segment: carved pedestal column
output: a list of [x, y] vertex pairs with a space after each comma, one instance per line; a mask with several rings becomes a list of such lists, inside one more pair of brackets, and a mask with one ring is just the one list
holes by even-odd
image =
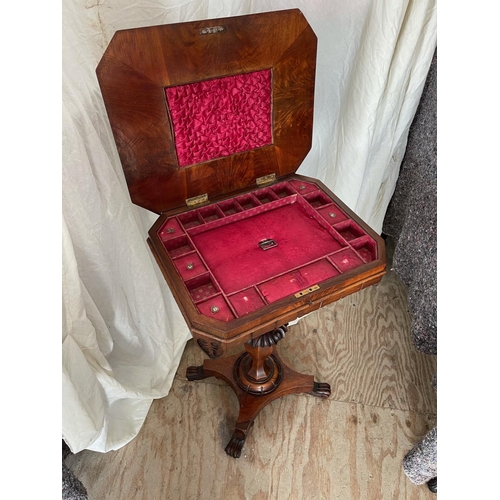
[[289, 394], [300, 393], [307, 393], [317, 397], [328, 398], [331, 392], [329, 384], [315, 382], [312, 375], [304, 375], [294, 371], [284, 364], [275, 351], [275, 344], [285, 336], [288, 327], [283, 326], [246, 343], [244, 353], [235, 355], [227, 358], [206, 360], [202, 366], [188, 368], [186, 375], [188, 380], [198, 380], [213, 376], [221, 379], [230, 385], [237, 396], [240, 404], [239, 414], [232, 437], [225, 449], [226, 453], [235, 458], [239, 457], [248, 433], [258, 413], [268, 404], [272, 401]]

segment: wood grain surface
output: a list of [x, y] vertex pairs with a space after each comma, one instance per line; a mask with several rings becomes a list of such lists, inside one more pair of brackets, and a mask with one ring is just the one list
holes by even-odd
[[389, 272], [378, 285], [354, 294], [309, 315], [290, 328], [287, 337], [278, 344], [278, 353], [295, 370], [313, 374], [316, 380], [332, 384], [332, 396], [325, 400], [306, 395], [291, 395], [271, 403], [258, 416], [239, 459], [228, 457], [224, 451], [238, 413], [237, 401], [233, 391], [221, 381], [211, 378], [194, 382], [185, 381], [185, 367], [202, 363], [206, 356], [191, 340], [188, 344], [169, 396], [154, 402], [142, 430], [133, 441], [118, 451], [102, 454], [86, 450], [66, 459], [67, 464], [87, 488], [90, 500], [111, 499], [123, 500], [246, 499], [256, 500], [325, 499], [365, 500], [396, 499], [424, 500], [437, 498], [424, 486], [415, 486], [402, 471], [402, 458], [436, 423], [436, 395], [432, 387], [432, 378], [436, 372], [436, 357], [419, 354], [410, 342], [410, 317], [407, 311], [405, 288], [393, 272]]

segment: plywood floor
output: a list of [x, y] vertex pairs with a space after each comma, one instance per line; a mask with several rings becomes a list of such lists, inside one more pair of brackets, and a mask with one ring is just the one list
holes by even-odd
[[404, 474], [401, 463], [404, 456], [436, 423], [437, 403], [431, 380], [436, 372], [436, 357], [421, 354], [411, 345], [405, 287], [393, 272], [389, 272], [379, 284], [345, 298], [310, 315], [291, 327], [286, 338], [279, 343], [277, 350], [286, 363], [297, 371], [315, 375], [315, 380], [332, 384], [332, 395], [327, 401], [307, 395], [291, 395], [271, 403], [258, 416], [238, 460], [227, 456], [223, 450], [230, 437], [238, 410], [237, 398], [222, 381], [211, 379], [189, 382], [185, 378], [186, 366], [202, 364], [206, 356], [192, 341], [188, 343], [170, 394], [166, 397], [153, 403], [142, 430], [132, 442], [118, 451], [102, 454], [86, 450], [66, 458], [66, 463], [87, 488], [90, 500], [217, 500], [221, 499], [276, 500], [369, 500], [400, 499], [423, 500], [437, 498], [426, 486], [415, 486]]

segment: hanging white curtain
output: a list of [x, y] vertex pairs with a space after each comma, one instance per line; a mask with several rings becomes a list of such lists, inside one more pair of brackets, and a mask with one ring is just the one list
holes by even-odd
[[416, 110], [436, 44], [436, 0], [258, 0], [137, 0], [109, 0], [102, 2], [87, 0], [65, 0], [63, 7], [63, 299], [63, 437], [73, 452], [89, 449], [104, 452], [122, 447], [138, 434], [153, 399], [167, 396], [186, 342], [191, 336], [146, 243], [147, 232], [158, 216], [131, 204], [94, 71], [115, 30], [292, 8], [300, 8], [318, 37], [318, 43], [313, 146], [298, 173], [318, 178], [379, 233], [393, 191], [407, 142], [408, 130]]

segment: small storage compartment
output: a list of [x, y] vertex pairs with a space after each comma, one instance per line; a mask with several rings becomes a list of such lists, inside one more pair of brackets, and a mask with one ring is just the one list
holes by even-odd
[[254, 194], [261, 204], [264, 204], [269, 203], [278, 199], [276, 195], [272, 190], [267, 188], [256, 192]]
[[328, 206], [323, 208], [319, 208], [317, 211], [329, 224], [334, 225], [347, 219], [348, 217], [341, 211], [339, 207], [332, 203]]
[[192, 211], [185, 213], [178, 216], [179, 221], [180, 221], [185, 229], [190, 229], [188, 228], [196, 227], [200, 225], [204, 222], [200, 216], [197, 211]]
[[305, 195], [304, 197], [309, 203], [313, 208], [319, 208], [325, 205], [331, 204], [332, 202], [333, 201], [329, 198], [323, 193], [319, 191], [313, 193]]
[[236, 318], [222, 295], [216, 295], [208, 300], [197, 305], [199, 312], [205, 316], [222, 321], [227, 322]]
[[334, 228], [346, 241], [350, 241], [358, 238], [366, 234], [360, 227], [351, 220], [346, 221], [334, 226]]
[[194, 277], [207, 272], [207, 270], [205, 266], [196, 252], [193, 252], [178, 258], [179, 259], [174, 260], [174, 264], [183, 280], [188, 280]]
[[286, 183], [282, 183], [271, 187], [271, 188], [279, 199], [294, 195], [296, 193], [291, 187], [291, 186]]
[[217, 205], [212, 205], [205, 207], [198, 210], [199, 213], [203, 219], [205, 223], [211, 222], [219, 219], [224, 217], [224, 215]]
[[377, 250], [375, 241], [368, 236], [363, 237], [353, 241], [351, 245], [363, 259], [366, 263], [371, 262], [377, 259]]
[[329, 262], [325, 258], [319, 261], [305, 266], [292, 272], [268, 281], [262, 284], [258, 287], [262, 294], [270, 304], [280, 299], [303, 290], [311, 286], [319, 283], [340, 274], [338, 270]]
[[168, 219], [163, 225], [158, 232], [161, 241], [164, 242], [171, 239], [176, 238], [184, 234], [184, 232], [176, 218], [174, 217]]
[[233, 307], [239, 316], [243, 316], [252, 312], [266, 305], [265, 301], [261, 297], [257, 290], [253, 287], [248, 289], [230, 296], [229, 299]]
[[216, 284], [209, 273], [198, 277], [197, 277], [186, 282], [185, 284], [192, 298], [195, 303], [208, 299], [210, 297], [218, 294], [219, 290]]
[[299, 180], [291, 180], [290, 184], [300, 195], [304, 195], [318, 190], [317, 186], [315, 184]]
[[248, 210], [252, 208], [254, 208], [260, 205], [259, 201], [253, 196], [250, 194], [242, 196], [236, 198], [236, 199], [243, 210]]
[[186, 235], [176, 238], [167, 240], [163, 242], [165, 248], [172, 259], [179, 257], [194, 250]]
[[329, 258], [339, 270], [343, 273], [360, 266], [364, 264], [363, 260], [350, 248], [347, 248], [329, 256]]
[[235, 200], [231, 199], [232, 200], [227, 200], [218, 204], [219, 207], [226, 217], [227, 216], [233, 215], [242, 211], [241, 207]]

